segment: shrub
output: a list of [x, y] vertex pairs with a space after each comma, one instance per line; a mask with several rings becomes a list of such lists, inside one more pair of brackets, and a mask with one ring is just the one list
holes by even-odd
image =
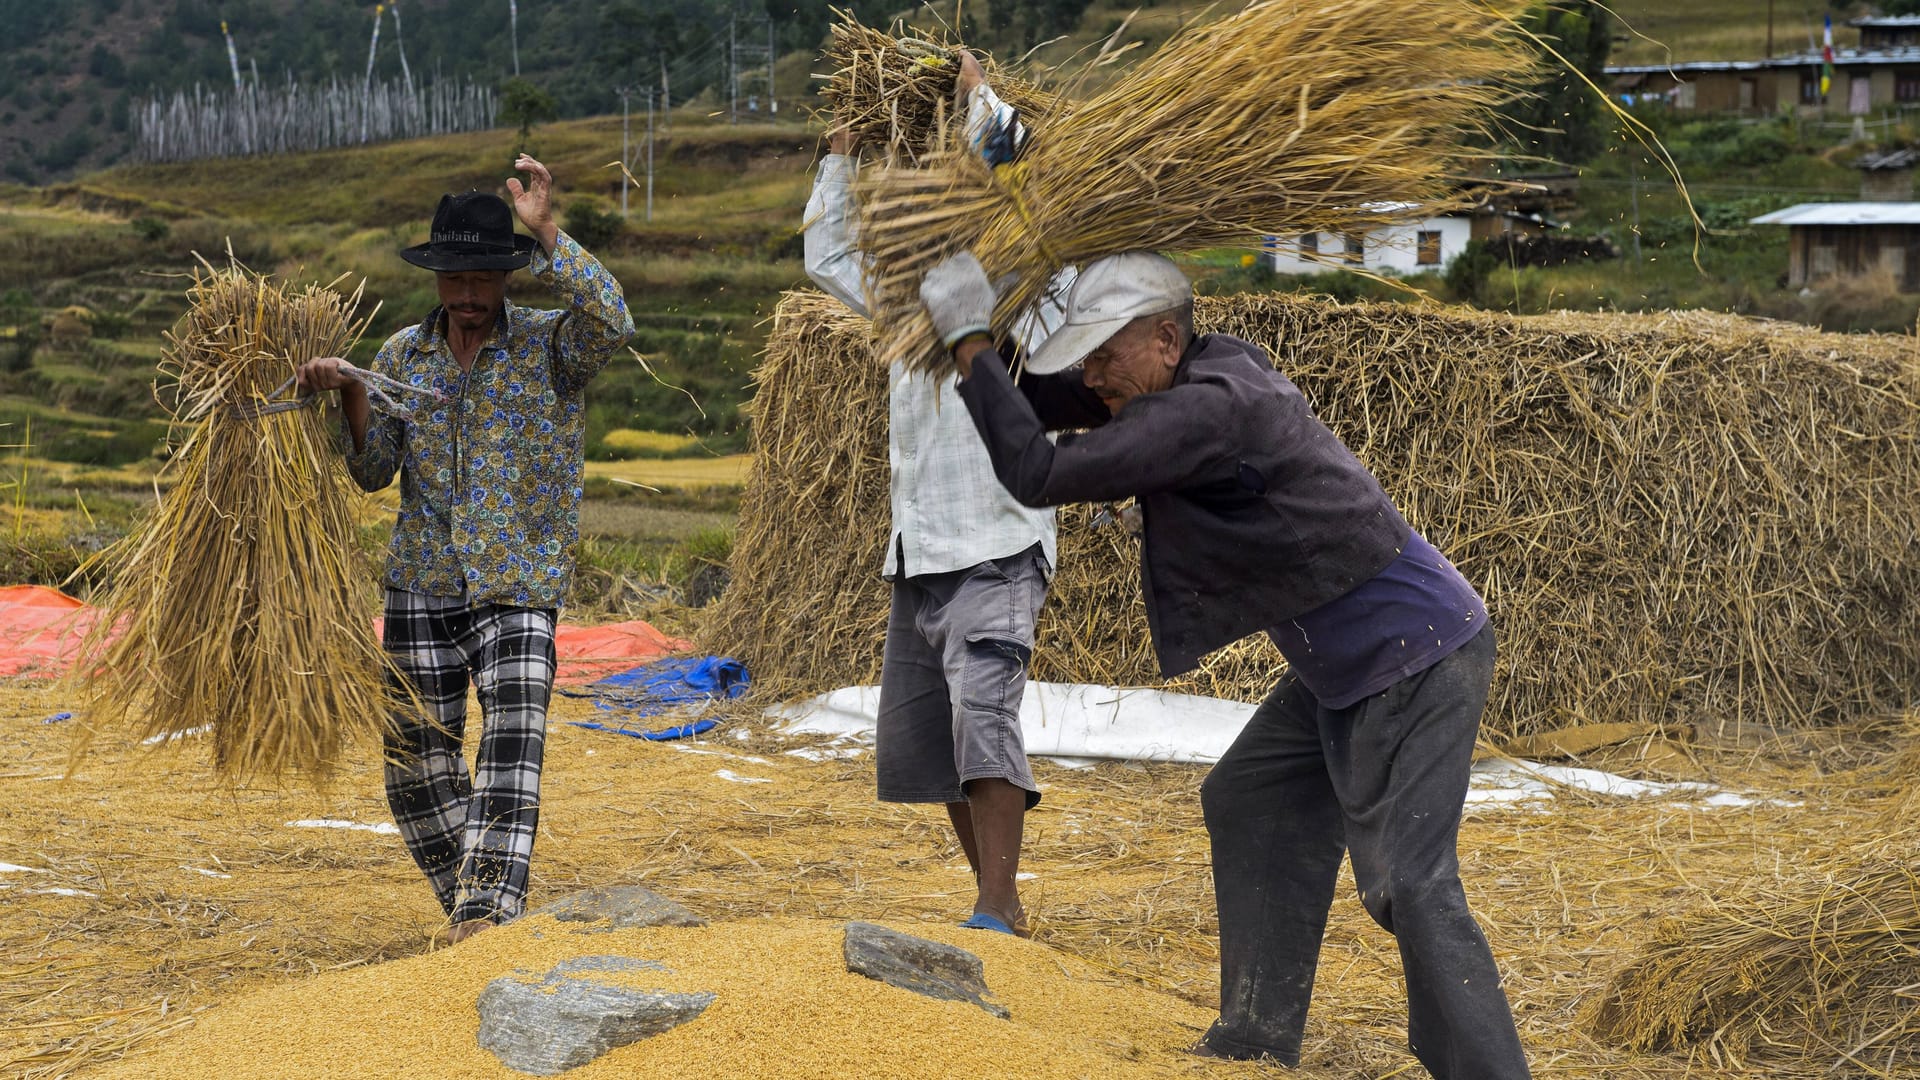
[[606, 248], [621, 232], [624, 222], [617, 213], [602, 210], [591, 201], [579, 200], [570, 204], [563, 215], [563, 226], [568, 234], [590, 251]]

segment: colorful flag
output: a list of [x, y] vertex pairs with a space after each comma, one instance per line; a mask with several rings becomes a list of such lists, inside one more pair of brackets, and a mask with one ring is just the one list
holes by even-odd
[[1831, 15], [1827, 14], [1824, 20], [1824, 31], [1822, 53], [1822, 64], [1820, 82], [1820, 94], [1823, 99], [1827, 96], [1833, 80], [1834, 70], [1833, 63], [1834, 57]]

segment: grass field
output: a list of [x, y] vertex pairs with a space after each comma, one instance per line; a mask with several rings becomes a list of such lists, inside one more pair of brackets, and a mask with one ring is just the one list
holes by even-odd
[[[1647, 64], [1674, 61], [1725, 59], [1758, 59], [1767, 55], [1769, 9], [1773, 12], [1774, 54], [1783, 54], [1819, 47], [1825, 4], [1771, 3], [1767, 0], [1617, 0], [1609, 5], [1623, 24], [1615, 33], [1629, 36], [1626, 42], [1617, 41], [1610, 61], [1619, 64]], [[1844, 25], [1844, 13], [1834, 12], [1836, 46], [1850, 45], [1858, 41], [1857, 31]]]
[[586, 467], [588, 479], [602, 479], [661, 488], [737, 487], [745, 482], [751, 455], [737, 454], [710, 458], [643, 459], [611, 462], [589, 461]]

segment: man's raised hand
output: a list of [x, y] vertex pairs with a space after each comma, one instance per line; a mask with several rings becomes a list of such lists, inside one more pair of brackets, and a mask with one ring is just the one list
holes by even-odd
[[557, 238], [557, 227], [554, 222], [551, 208], [552, 178], [545, 165], [523, 152], [514, 163], [514, 168], [529, 175], [529, 183], [524, 186], [517, 177], [508, 179], [506, 183], [516, 214], [547, 253], [551, 254]]

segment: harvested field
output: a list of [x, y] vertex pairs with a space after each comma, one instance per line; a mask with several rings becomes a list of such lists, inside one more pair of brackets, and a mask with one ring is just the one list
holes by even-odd
[[[1488, 600], [1502, 646], [1486, 731], [1504, 738], [1585, 722], [1690, 725], [1723, 739], [1846, 722], [1904, 710], [1920, 686], [1920, 463], [1920, 366], [1909, 338], [1824, 334], [1795, 326], [1711, 314], [1511, 316], [1392, 304], [1346, 306], [1283, 295], [1200, 298], [1199, 328], [1231, 332], [1268, 348], [1322, 416], [1376, 474], [1412, 523], [1449, 555]], [[708, 645], [741, 657], [774, 692], [793, 695], [877, 680], [887, 592], [878, 574], [887, 533], [886, 370], [875, 361], [868, 325], [820, 294], [792, 293], [779, 308], [766, 359], [756, 376], [754, 469], [743, 495], [730, 587], [702, 631]], [[1061, 512], [1061, 569], [1042, 619], [1035, 677], [1068, 682], [1161, 686], [1149, 649], [1133, 538], [1076, 507]], [[1263, 640], [1220, 651], [1173, 688], [1256, 701], [1273, 683], [1281, 659]]]
[[[220, 1076], [272, 1010], [275, 1054], [234, 1075], [259, 1075], [282, 1054], [352, 1055], [366, 1076], [419, 1076], [419, 1056], [390, 1071], [368, 1039], [390, 1030], [445, 1048], [444, 1077], [509, 1075], [470, 1053], [475, 1017], [468, 991], [489, 965], [511, 970], [511, 955], [547, 947], [509, 930], [423, 956], [440, 912], [395, 836], [361, 829], [288, 827], [308, 818], [376, 825], [388, 821], [371, 760], [358, 763], [328, 795], [227, 789], [215, 783], [202, 742], [153, 753], [102, 743], [76, 778], [62, 783], [66, 733], [44, 720], [65, 706], [49, 686], [19, 680], [1, 685], [0, 861], [29, 869], [1, 872], [0, 1076]], [[688, 745], [648, 744], [555, 724], [531, 900], [535, 906], [591, 884], [645, 884], [713, 919], [716, 944], [737, 920], [739, 947], [818, 951], [821, 920], [867, 919], [978, 949], [991, 982], [1015, 1006], [1041, 992], [1028, 981], [1052, 973], [1112, 1047], [1112, 1076], [1297, 1076], [1307, 1080], [1419, 1075], [1404, 1047], [1397, 953], [1343, 885], [1328, 933], [1302, 1070], [1195, 1062], [1166, 1051], [1192, 1037], [1214, 1003], [1217, 955], [1196, 767], [1104, 765], [1084, 772], [1037, 764], [1047, 797], [1030, 818], [1025, 888], [1038, 945], [951, 935], [972, 894], [964, 863], [938, 811], [875, 804], [870, 759], [806, 761], [757, 725], [735, 724], [750, 735]], [[1582, 1015], [1660, 922], [1798, 875], [1841, 836], [1867, 834], [1890, 805], [1845, 778], [1699, 749], [1687, 773], [1777, 798], [1748, 807], [1713, 810], [1594, 797], [1563, 797], [1550, 814], [1520, 805], [1471, 812], [1460, 842], [1467, 890], [1501, 961], [1538, 1077], [1829, 1077], [1825, 1064], [1720, 1066], [1704, 1055], [1633, 1052], [1584, 1033]], [[1839, 765], [1896, 747], [1885, 732], [1827, 731], [1803, 735], [1792, 755]], [[755, 1029], [770, 1075], [825, 1075], [771, 1064], [814, 1052]], [[653, 1075], [648, 1054], [686, 1041], [618, 1050], [607, 1059]], [[1181, 999], [1155, 1021], [1136, 1013], [1148, 990]], [[410, 1011], [421, 984], [447, 989], [424, 1013]], [[586, 718], [584, 704], [564, 698], [558, 718]], [[1098, 1012], [1111, 980], [1115, 1016]], [[373, 1027], [351, 1034], [340, 1023], [358, 1017]], [[699, 1046], [688, 1055], [726, 1055], [725, 1047]], [[693, 1040], [692, 1026], [662, 1039]]]

